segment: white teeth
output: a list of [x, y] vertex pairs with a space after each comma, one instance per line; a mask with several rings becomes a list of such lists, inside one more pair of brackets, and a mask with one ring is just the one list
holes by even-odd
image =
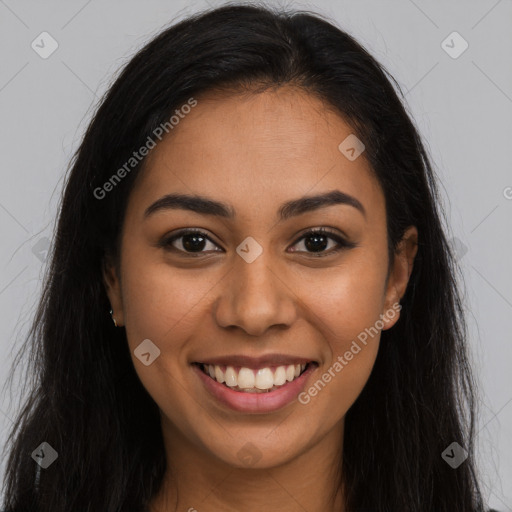
[[270, 369], [271, 368], [264, 368], [258, 370], [255, 379], [255, 387], [259, 389], [271, 389], [274, 385], [274, 378]]
[[275, 386], [281, 386], [296, 379], [306, 369], [306, 364], [284, 365], [276, 367], [274, 372], [270, 367], [261, 368], [256, 371], [245, 367], [240, 368], [237, 372], [234, 367], [228, 366], [223, 372], [220, 366], [204, 364], [202, 366], [205, 372], [213, 379], [220, 383], [224, 383], [231, 388], [237, 387], [243, 390], [255, 392], [258, 390], [270, 390]]
[[[217, 366], [215, 366], [215, 378], [219, 383], [223, 383], [225, 382], [225, 378], [223, 373], [221, 369]], [[211, 366], [210, 367], [211, 369]]]
[[235, 387], [238, 385], [237, 376], [237, 375], [233, 367], [228, 366], [226, 369], [225, 376], [225, 382], [227, 386], [231, 387]]
[[255, 382], [255, 377], [253, 371], [247, 368], [241, 368], [238, 374], [238, 386], [243, 389], [254, 388]]
[[280, 366], [276, 369], [274, 377], [274, 385], [283, 385], [286, 381], [286, 370], [284, 366]]

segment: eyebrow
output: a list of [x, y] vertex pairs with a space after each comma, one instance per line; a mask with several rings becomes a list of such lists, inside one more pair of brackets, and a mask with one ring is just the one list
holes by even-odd
[[[236, 216], [236, 211], [232, 205], [203, 196], [198, 195], [180, 194], [175, 193], [166, 195], [157, 200], [146, 209], [143, 217], [146, 218], [158, 211], [173, 209], [181, 209], [191, 211], [200, 214], [217, 216], [233, 220]], [[278, 211], [278, 217], [282, 221], [298, 215], [334, 205], [348, 205], [354, 207], [366, 218], [366, 212], [361, 202], [354, 197], [338, 190], [333, 190], [326, 193], [312, 196], [308, 196], [288, 201], [282, 204]]]

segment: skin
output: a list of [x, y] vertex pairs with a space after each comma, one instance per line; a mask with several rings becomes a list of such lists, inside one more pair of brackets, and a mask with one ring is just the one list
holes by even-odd
[[[104, 280], [117, 324], [125, 327], [133, 362], [140, 380], [160, 408], [168, 467], [162, 488], [149, 505], [151, 512], [241, 510], [248, 512], [266, 510], [322, 512], [343, 510], [342, 492], [337, 492], [336, 468], [341, 458], [345, 414], [363, 389], [376, 358], [381, 333], [373, 337], [308, 404], [293, 402], [273, 413], [246, 414], [230, 410], [210, 397], [190, 365], [194, 361], [229, 354], [257, 356], [270, 353], [284, 353], [315, 360], [320, 364], [308, 380], [307, 389], [343, 355], [361, 332], [373, 325], [404, 295], [417, 249], [417, 230], [413, 225], [407, 229], [388, 276], [387, 238], [384, 196], [363, 155], [350, 162], [337, 147], [352, 131], [342, 117], [302, 90], [287, 86], [257, 94], [210, 94], [198, 99], [198, 104], [153, 151], [129, 198], [122, 234], [119, 268], [111, 261], [105, 265]], [[231, 204], [237, 213], [234, 220], [177, 209], [160, 210], [145, 219], [144, 209], [169, 192], [196, 194]], [[284, 201], [338, 189], [359, 199], [366, 211], [366, 216], [350, 205], [333, 205], [279, 222], [276, 213]], [[309, 228], [328, 227], [357, 245], [319, 259], [302, 238]], [[172, 242], [176, 252], [157, 246], [160, 239], [183, 228], [198, 228], [209, 236], [199, 258], [188, 255], [180, 238]], [[262, 246], [263, 253], [250, 265], [236, 253], [237, 246], [250, 235]], [[162, 352], [150, 366], [143, 365], [133, 352], [143, 339], [150, 339]], [[261, 458], [249, 467], [236, 455], [250, 441]], [[399, 318], [399, 312], [391, 318], [385, 315], [383, 329], [390, 329]], [[325, 255], [338, 245], [330, 238]]]

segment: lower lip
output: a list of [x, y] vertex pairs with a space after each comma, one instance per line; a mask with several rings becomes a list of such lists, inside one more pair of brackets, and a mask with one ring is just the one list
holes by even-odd
[[266, 413], [278, 410], [296, 400], [298, 395], [302, 392], [305, 387], [306, 382], [310, 374], [317, 368], [317, 364], [310, 364], [306, 370], [297, 378], [292, 381], [285, 384], [277, 390], [270, 392], [253, 393], [236, 391], [218, 382], [205, 374], [197, 364], [192, 364], [194, 370], [202, 381], [207, 389], [218, 401], [232, 409], [242, 412], [257, 413]]

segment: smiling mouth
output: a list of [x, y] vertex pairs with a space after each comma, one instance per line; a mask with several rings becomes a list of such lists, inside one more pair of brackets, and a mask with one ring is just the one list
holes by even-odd
[[257, 369], [253, 369], [245, 367], [223, 366], [200, 363], [195, 363], [201, 370], [204, 373], [217, 382], [235, 391], [250, 393], [266, 393], [274, 391], [299, 378], [308, 368], [316, 363], [311, 361], [306, 364], [271, 366]]

